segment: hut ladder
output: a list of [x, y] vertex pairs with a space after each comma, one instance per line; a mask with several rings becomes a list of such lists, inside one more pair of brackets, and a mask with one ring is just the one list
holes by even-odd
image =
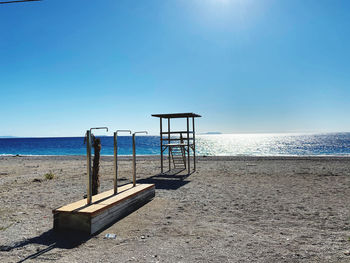
[[183, 144], [183, 138], [181, 133], [180, 135], [180, 140], [181, 144], [175, 146], [175, 145], [169, 147], [169, 148], [171, 155], [172, 161], [173, 159], [174, 168], [181, 168], [186, 169], [186, 152], [185, 148]]

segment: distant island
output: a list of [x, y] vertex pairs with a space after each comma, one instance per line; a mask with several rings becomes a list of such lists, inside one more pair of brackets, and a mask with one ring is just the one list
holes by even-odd
[[215, 132], [211, 132], [201, 133], [204, 135], [212, 135], [223, 134], [221, 132], [213, 131]]
[[0, 136], [0, 138], [16, 138], [16, 136]]

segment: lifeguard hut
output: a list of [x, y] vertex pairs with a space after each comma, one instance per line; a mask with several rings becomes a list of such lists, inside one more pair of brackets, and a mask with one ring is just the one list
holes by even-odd
[[[201, 117], [200, 115], [193, 113], [171, 113], [169, 114], [153, 114], [151, 116], [160, 118], [160, 141], [161, 163], [161, 173], [165, 172], [164, 171], [163, 160], [164, 162], [164, 152], [168, 150], [169, 171], [173, 169], [171, 164], [172, 162], [175, 169], [179, 169], [188, 170], [188, 176], [191, 172], [191, 151], [193, 158], [193, 171], [197, 170], [196, 169], [196, 155], [195, 132], [195, 118]], [[186, 120], [186, 130], [182, 130], [178, 131], [171, 130], [171, 119], [177, 119], [181, 118]], [[163, 131], [163, 119], [167, 119], [167, 131]]]

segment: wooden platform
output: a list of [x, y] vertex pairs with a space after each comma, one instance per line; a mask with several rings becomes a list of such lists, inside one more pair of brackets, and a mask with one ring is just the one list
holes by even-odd
[[87, 205], [87, 200], [83, 199], [78, 201], [61, 207], [57, 209], [53, 210], [54, 220], [54, 230], [75, 230], [93, 234], [138, 208], [152, 199], [155, 195], [155, 188], [154, 184], [137, 184], [134, 188], [131, 183], [120, 187], [118, 187], [118, 194], [113, 196], [113, 189], [99, 194], [92, 197], [92, 204]]

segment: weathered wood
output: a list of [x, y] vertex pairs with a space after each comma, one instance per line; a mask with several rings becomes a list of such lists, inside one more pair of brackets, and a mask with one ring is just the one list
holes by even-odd
[[[169, 161], [168, 160], [169, 172], [171, 169], [171, 150], [169, 147], [168, 152], [168, 159]], [[171, 131], [170, 130], [170, 118], [168, 118], [168, 140], [170, 140]]]
[[93, 138], [93, 143], [92, 145], [94, 149], [93, 167], [92, 170], [92, 195], [94, 195], [98, 194], [98, 190], [100, 185], [99, 176], [99, 169], [101, 145], [101, 143], [100, 139], [95, 137], [96, 136], [92, 136]]
[[[174, 155], [172, 151], [172, 147], [176, 147], [174, 143], [177, 142], [181, 142], [178, 144], [182, 147], [184, 143], [187, 145], [181, 148], [184, 158], [185, 170], [186, 168], [189, 176], [191, 173], [190, 160], [191, 162], [191, 149], [193, 152], [193, 162], [194, 160], [193, 171], [197, 170], [196, 169], [196, 165], [195, 132], [195, 124], [194, 119], [201, 116], [197, 114], [193, 113], [172, 113], [168, 114], [152, 114], [153, 117], [160, 117], [160, 144], [161, 166], [161, 173], [163, 173], [163, 164], [164, 156], [163, 158], [164, 151], [168, 150], [169, 170], [170, 172], [171, 168], [171, 157], [174, 161]], [[170, 131], [170, 120], [173, 118], [185, 118], [187, 121], [187, 125], [186, 130], [182, 131]], [[162, 125], [162, 119], [164, 118], [168, 119], [168, 130], [163, 132]], [[190, 130], [189, 119], [190, 117], [192, 120], [192, 130]], [[181, 137], [179, 138], [170, 138], [173, 134]], [[174, 168], [176, 168], [175, 161], [174, 163]], [[183, 137], [184, 134], [187, 137]], [[165, 136], [166, 138], [162, 137]]]
[[[187, 147], [188, 155], [187, 153], [188, 163], [188, 167], [187, 165], [188, 170], [188, 174], [189, 176], [191, 171], [190, 168], [190, 142], [191, 141], [187, 140]], [[187, 138], [189, 138], [189, 117], [187, 117]]]
[[178, 147], [182, 147], [187, 145], [188, 144], [181, 143], [179, 144], [164, 144], [165, 146]]
[[[183, 133], [187, 133], [187, 131], [170, 131], [170, 134], [176, 134]], [[163, 132], [160, 134], [168, 134], [168, 132]], [[190, 131], [188, 132], [191, 134], [194, 132]]]
[[[82, 209], [83, 207], [87, 207], [86, 203], [86, 199], [82, 199], [82, 200], [77, 201], [70, 204], [66, 205], [54, 210], [54, 211], [65, 212], [73, 212], [71, 211]], [[101, 200], [109, 197], [113, 196], [113, 190], [109, 190], [99, 194], [92, 197], [92, 203], [96, 203]], [[130, 184], [129, 184], [119, 187], [118, 188], [118, 192], [122, 192], [126, 190], [131, 188], [133, 186]]]
[[196, 118], [192, 117], [192, 125], [193, 139], [193, 143], [192, 147], [193, 151], [193, 155], [194, 171], [196, 171], [196, 156], [195, 141], [195, 119]]
[[200, 117], [202, 116], [194, 113], [171, 113], [169, 114], [152, 114], [153, 117], [166, 118], [177, 118], [194, 117]]
[[154, 184], [138, 184], [133, 188], [131, 183], [118, 188], [118, 195], [113, 195], [115, 189], [93, 196], [92, 205], [86, 205], [86, 199], [81, 200], [53, 210], [54, 218], [54, 230], [63, 230], [65, 229], [81, 231], [91, 234], [93, 234], [138, 208], [152, 199], [155, 195], [155, 188]]
[[160, 118], [160, 135], [161, 139], [160, 142], [161, 158], [161, 173], [163, 173], [163, 147], [162, 132], [162, 118]]
[[[185, 137], [181, 138], [172, 138], [170, 139], [166, 138], [162, 138], [163, 141], [183, 141], [188, 139]], [[189, 140], [193, 140], [193, 138], [189, 138]]]
[[91, 235], [97, 232], [104, 227], [122, 218], [132, 212], [146, 203], [155, 196], [154, 191], [144, 191], [128, 199], [124, 202], [119, 205], [111, 207], [103, 213], [91, 218]]

